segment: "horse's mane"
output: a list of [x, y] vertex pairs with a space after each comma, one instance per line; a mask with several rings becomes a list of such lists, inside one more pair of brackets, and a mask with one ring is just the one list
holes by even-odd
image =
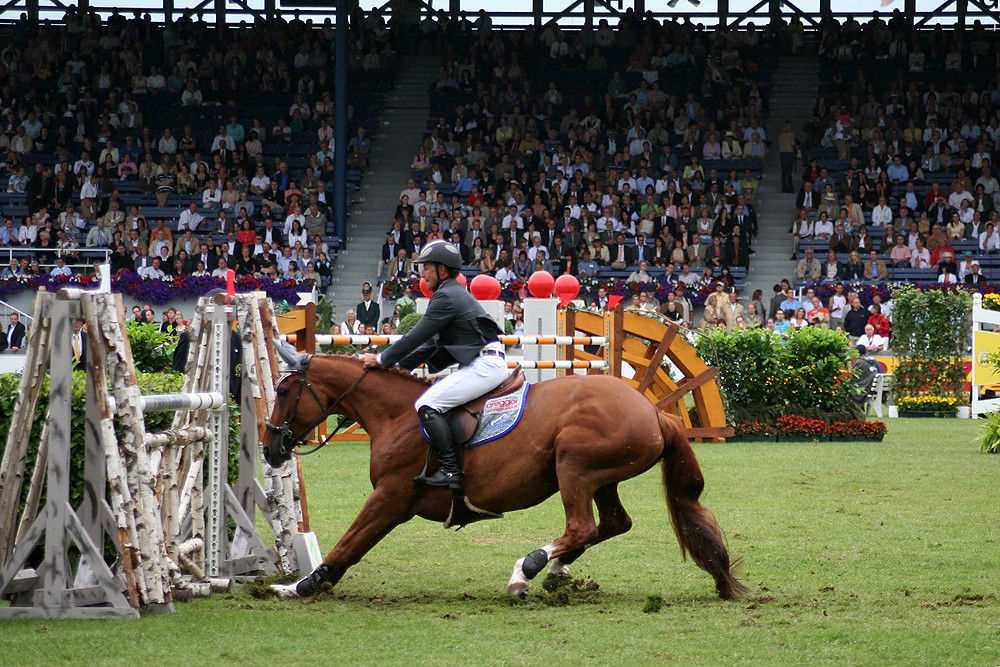
[[[410, 371], [397, 367], [386, 368], [386, 367], [371, 370], [379, 372], [386, 373], [398, 376], [412, 382], [427, 386], [431, 385], [434, 381], [434, 378], [426, 378], [414, 375]], [[349, 354], [325, 354], [317, 356], [322, 356], [335, 358], [346, 359], [356, 362], [361, 362], [356, 356]]]

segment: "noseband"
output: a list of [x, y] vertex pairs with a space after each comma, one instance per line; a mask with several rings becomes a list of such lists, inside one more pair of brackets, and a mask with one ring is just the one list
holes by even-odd
[[[367, 373], [369, 369], [364, 369], [358, 379], [343, 392], [340, 397], [328, 406], [324, 404], [318, 393], [307, 378], [308, 366], [308, 360], [303, 368], [286, 372], [278, 381], [278, 386], [288, 377], [292, 375], [298, 375], [300, 379], [294, 405], [298, 407], [302, 398], [303, 390], [307, 389], [321, 409], [321, 415], [301, 431], [298, 436], [293, 435], [291, 424], [296, 418], [296, 408], [292, 410], [283, 425], [278, 426], [273, 424], [268, 420], [265, 425], [266, 429], [277, 434], [278, 440], [279, 456], [284, 457], [290, 455], [292, 450], [302, 444], [306, 436], [327, 419], [333, 412], [356, 388]], [[327, 444], [336, 432], [335, 428], [324, 441], [308, 452], [304, 452], [299, 455], [305, 455], [313, 453]]]

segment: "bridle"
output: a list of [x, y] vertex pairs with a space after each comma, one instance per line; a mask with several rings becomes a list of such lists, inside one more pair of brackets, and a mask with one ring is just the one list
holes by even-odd
[[[296, 418], [296, 408], [292, 410], [282, 425], [277, 426], [267, 421], [265, 426], [268, 431], [277, 433], [278, 439], [279, 456], [283, 458], [290, 455], [291, 451], [303, 443], [306, 436], [326, 420], [341, 403], [351, 394], [368, 372], [367, 368], [363, 370], [360, 376], [330, 405], [326, 406], [318, 393], [307, 378], [308, 367], [311, 357], [309, 357], [300, 369], [290, 370], [280, 377], [276, 385], [280, 385], [288, 376], [297, 375], [301, 378], [293, 405], [298, 406], [302, 398], [303, 392], [306, 388], [320, 407], [321, 415], [302, 430], [298, 436], [294, 435], [290, 425]], [[300, 456], [311, 454], [323, 447], [333, 438], [344, 419], [341, 415], [341, 420], [322, 442], [308, 452], [300, 452]]]

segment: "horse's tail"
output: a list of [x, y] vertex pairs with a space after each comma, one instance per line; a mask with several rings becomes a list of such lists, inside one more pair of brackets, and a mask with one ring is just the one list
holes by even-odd
[[714, 577], [719, 597], [726, 599], [735, 599], [739, 594], [748, 590], [734, 575], [727, 548], [720, 528], [713, 514], [699, 503], [699, 498], [704, 486], [704, 480], [693, 450], [679, 424], [673, 421], [665, 414], [659, 413], [660, 428], [664, 441], [662, 476], [665, 494], [673, 525], [684, 557], [689, 553], [697, 565]]

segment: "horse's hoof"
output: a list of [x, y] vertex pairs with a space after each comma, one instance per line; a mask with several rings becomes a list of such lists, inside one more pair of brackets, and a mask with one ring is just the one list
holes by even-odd
[[285, 599], [290, 598], [297, 598], [301, 596], [298, 593], [294, 584], [272, 584], [269, 588], [273, 591], [281, 598]]
[[525, 582], [514, 582], [509, 584], [508, 589], [508, 594], [520, 598], [525, 598], [528, 593], [528, 584]]

